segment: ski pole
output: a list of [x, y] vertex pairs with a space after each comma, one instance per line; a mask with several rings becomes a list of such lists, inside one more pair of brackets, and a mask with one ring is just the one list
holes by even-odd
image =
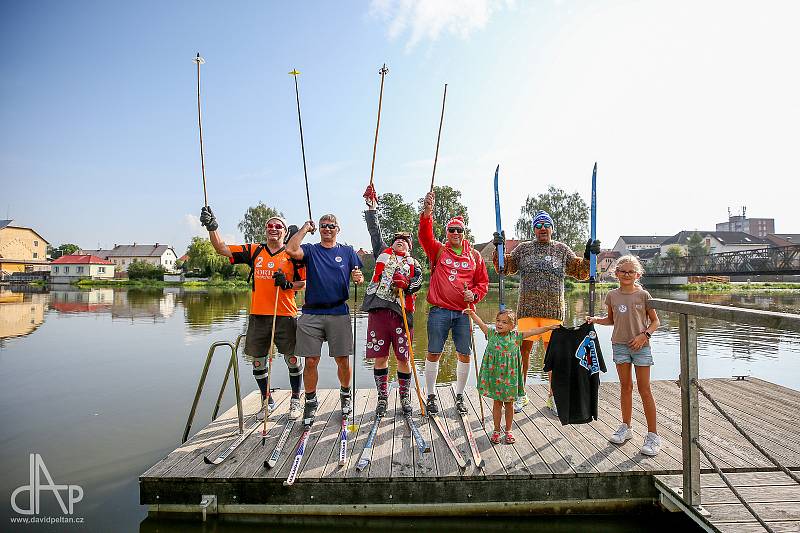
[[374, 169], [379, 129], [382, 104], [382, 98], [385, 76], [388, 72], [385, 62], [379, 72], [381, 79], [377, 120], [374, 143], [371, 169], [370, 176], [370, 185], [373, 185]]
[[[352, 407], [351, 413], [353, 414], [353, 422], [355, 418], [355, 410], [356, 382], [357, 364], [356, 337], [357, 325], [356, 312], [358, 297], [358, 283], [354, 281], [354, 295], [353, 318], [353, 359], [351, 385]], [[359, 267], [355, 266], [354, 271], [359, 271]]]
[[[475, 370], [476, 380], [476, 391], [479, 384], [479, 371], [477, 361], [477, 354], [474, 336], [474, 322], [471, 316], [469, 316], [470, 324], [470, 332], [471, 340], [473, 365]], [[484, 416], [484, 409], [481, 395], [478, 392], [478, 398], [480, 406], [481, 418], [481, 423], [483, 424], [485, 419]], [[476, 306], [468, 303], [468, 307], [472, 308], [474, 312], [476, 310]], [[467, 285], [464, 281], [464, 289], [467, 290]]]
[[262, 431], [262, 446], [266, 445], [265, 444], [267, 421], [269, 414], [269, 400], [271, 392], [271, 375], [272, 371], [271, 367], [274, 354], [275, 344], [274, 345], [278, 301], [281, 288], [276, 286], [276, 292], [272, 324], [270, 347], [268, 353], [267, 386], [267, 394], [265, 399], [264, 412], [264, 423]]
[[406, 309], [405, 304], [405, 299], [401, 290], [399, 298], [407, 340], [407, 345], [409, 356], [409, 362], [413, 373], [415, 385], [416, 393], [420, 404], [421, 416], [426, 416], [424, 401], [421, 393], [417, 371], [415, 364], [413, 352], [413, 343], [408, 324]]
[[432, 175], [431, 179], [431, 183], [430, 190], [433, 191], [434, 185], [434, 181], [439, 149], [441, 133], [444, 115], [447, 88], [447, 84], [444, 85], [444, 90], [440, 120], [438, 132], [435, 156]]
[[205, 175], [204, 168], [204, 156], [202, 130], [201, 108], [200, 91], [200, 65], [205, 62], [198, 52], [196, 56], [193, 60], [197, 65], [197, 108], [198, 114], [199, 136], [200, 145], [201, 167], [202, 180], [205, 206], [208, 206], [208, 201]]
[[308, 214], [309, 220], [313, 220], [311, 211], [309, 187], [307, 173], [307, 168], [304, 147], [304, 140], [301, 115], [299, 91], [297, 76], [301, 73], [295, 69], [288, 73], [293, 76], [295, 85], [297, 109], [300, 135], [304, 175], [305, 179], [305, 184], [307, 199]]
[[[596, 254], [590, 251], [590, 266], [589, 289], [589, 314], [594, 317], [595, 305], [596, 264], [597, 260]], [[595, 162], [592, 175], [591, 206], [590, 238], [593, 242], [596, 238], [596, 185], [597, 163]]]

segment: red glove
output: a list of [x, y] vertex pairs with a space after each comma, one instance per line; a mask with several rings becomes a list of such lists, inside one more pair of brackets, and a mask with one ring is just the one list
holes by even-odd
[[408, 288], [410, 281], [409, 277], [404, 274], [398, 270], [396, 270], [392, 278], [392, 284], [396, 287], [404, 290]]
[[368, 202], [372, 202], [376, 204], [377, 204], [377, 195], [373, 185], [371, 183], [366, 189], [363, 195], [363, 196]]

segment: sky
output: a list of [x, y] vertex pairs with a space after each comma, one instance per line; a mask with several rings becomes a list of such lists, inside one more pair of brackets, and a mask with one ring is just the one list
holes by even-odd
[[793, 1], [615, 1], [385, 0], [337, 2], [121, 2], [0, 0], [0, 217], [34, 229], [53, 245], [69, 242], [88, 248], [131, 242], [172, 244], [181, 255], [193, 235], [207, 235], [197, 219], [203, 203], [197, 121], [195, 53], [206, 58], [201, 71], [204, 150], [208, 199], [228, 243], [242, 242], [237, 226], [247, 208], [262, 200], [299, 225], [308, 218], [293, 81], [287, 72], [297, 67], [313, 216], [335, 212], [342, 228], [340, 240], [368, 247], [361, 195], [369, 180], [382, 63], [388, 64], [374, 177], [377, 193], [394, 192], [415, 203], [429, 189], [444, 83], [449, 87], [435, 183], [460, 189], [477, 241], [486, 242], [494, 230], [492, 181], [495, 165], [500, 164], [501, 212], [509, 237], [526, 197], [543, 193], [551, 185], [589, 197], [592, 165], [598, 163], [598, 238], [609, 248], [620, 235], [671, 235], [681, 230], [710, 229], [745, 205], [748, 216], [774, 218], [778, 233], [800, 233], [796, 199], [800, 177], [794, 159], [800, 140], [800, 71], [798, 67], [800, 3]]

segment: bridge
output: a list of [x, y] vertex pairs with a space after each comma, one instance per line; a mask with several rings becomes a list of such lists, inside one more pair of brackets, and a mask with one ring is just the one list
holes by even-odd
[[695, 276], [720, 275], [724, 276], [745, 275], [800, 275], [800, 244], [791, 246], [776, 247], [742, 251], [727, 252], [715, 254], [663, 258], [659, 261], [648, 264], [646, 268], [646, 277]]

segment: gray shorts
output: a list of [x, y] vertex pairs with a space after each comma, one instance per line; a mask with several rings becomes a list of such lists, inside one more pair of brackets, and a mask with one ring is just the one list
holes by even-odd
[[302, 357], [320, 357], [323, 342], [327, 342], [330, 356], [336, 357], [353, 355], [353, 339], [350, 315], [322, 315], [302, 314], [297, 321], [297, 329], [295, 354]]
[[635, 366], [651, 366], [654, 364], [650, 346], [646, 345], [637, 351], [633, 351], [627, 344], [619, 343], [612, 343], [613, 358], [614, 364], [620, 364], [631, 363]]

